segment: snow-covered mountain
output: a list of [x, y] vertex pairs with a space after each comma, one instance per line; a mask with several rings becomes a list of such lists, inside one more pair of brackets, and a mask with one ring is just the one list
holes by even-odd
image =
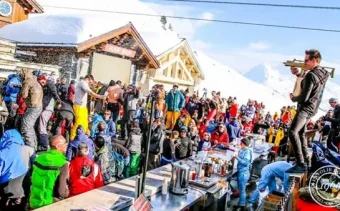
[[243, 104], [247, 102], [248, 99], [256, 100], [259, 102], [263, 102], [266, 106], [266, 110], [272, 112], [279, 111], [283, 106], [292, 104], [290, 100], [286, 96], [282, 96], [280, 93], [276, 93], [273, 89], [256, 82], [247, 78], [235, 70], [231, 68], [226, 65], [220, 63], [208, 56], [201, 52], [197, 52], [196, 55], [202, 69], [206, 71], [205, 79], [201, 84], [201, 91], [203, 88], [207, 88], [209, 93], [214, 90], [216, 91], [220, 91], [223, 97], [236, 96], [239, 104]]
[[[293, 76], [288, 68], [286, 72], [280, 71], [276, 68], [275, 68], [270, 65], [266, 64], [262, 64], [255, 67], [245, 74], [244, 76], [251, 80], [255, 81], [273, 90], [284, 97], [289, 98], [289, 93], [291, 93], [293, 89], [295, 81], [295, 76]], [[330, 109], [329, 103], [328, 102], [329, 98], [334, 97], [340, 97], [340, 86], [336, 84], [332, 78], [329, 78], [326, 87], [324, 91], [323, 98], [318, 116], [322, 115], [322, 113]]]

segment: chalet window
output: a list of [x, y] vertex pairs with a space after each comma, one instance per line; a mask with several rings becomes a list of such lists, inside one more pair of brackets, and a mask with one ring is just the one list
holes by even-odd
[[182, 79], [182, 70], [179, 69], [178, 72], [178, 78], [181, 79]]

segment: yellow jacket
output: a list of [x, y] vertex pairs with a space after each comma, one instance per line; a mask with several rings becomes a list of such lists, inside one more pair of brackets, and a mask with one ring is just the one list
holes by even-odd
[[270, 127], [269, 132], [268, 130], [269, 137], [268, 141], [269, 143], [273, 143], [273, 137], [275, 136], [274, 145], [274, 146], [278, 146], [280, 145], [280, 141], [284, 138], [284, 133], [283, 128], [280, 127], [277, 131], [275, 135], [275, 129], [273, 128], [275, 127]]
[[291, 115], [291, 119], [295, 119], [294, 118], [296, 114], [296, 110], [293, 108], [292, 107], [290, 111]]

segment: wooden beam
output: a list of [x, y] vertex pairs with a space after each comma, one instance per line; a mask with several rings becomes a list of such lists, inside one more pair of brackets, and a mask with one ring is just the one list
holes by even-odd
[[93, 46], [111, 39], [120, 35], [121, 35], [129, 30], [129, 25], [127, 25], [125, 26], [112, 31], [106, 33], [88, 40], [79, 44], [76, 51], [81, 52]]
[[191, 75], [191, 71], [190, 73], [189, 71], [183, 62], [184, 61], [178, 60], [178, 62], [180, 65], [181, 66], [182, 66], [184, 72], [188, 77], [188, 78], [191, 82], [195, 82], [194, 81]]

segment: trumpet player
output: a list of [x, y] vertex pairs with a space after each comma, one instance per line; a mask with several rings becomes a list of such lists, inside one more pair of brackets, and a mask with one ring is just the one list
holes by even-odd
[[296, 96], [291, 92], [290, 97], [293, 102], [297, 102], [297, 112], [291, 124], [289, 134], [289, 138], [293, 148], [296, 160], [296, 164], [285, 172], [289, 173], [302, 173], [307, 171], [309, 162], [308, 154], [307, 149], [307, 141], [305, 135], [306, 125], [312, 117], [316, 114], [322, 99], [322, 95], [328, 78], [328, 72], [323, 68], [319, 66], [322, 58], [320, 52], [317, 50], [306, 50], [305, 53], [304, 65], [306, 71], [300, 85], [301, 91]]

